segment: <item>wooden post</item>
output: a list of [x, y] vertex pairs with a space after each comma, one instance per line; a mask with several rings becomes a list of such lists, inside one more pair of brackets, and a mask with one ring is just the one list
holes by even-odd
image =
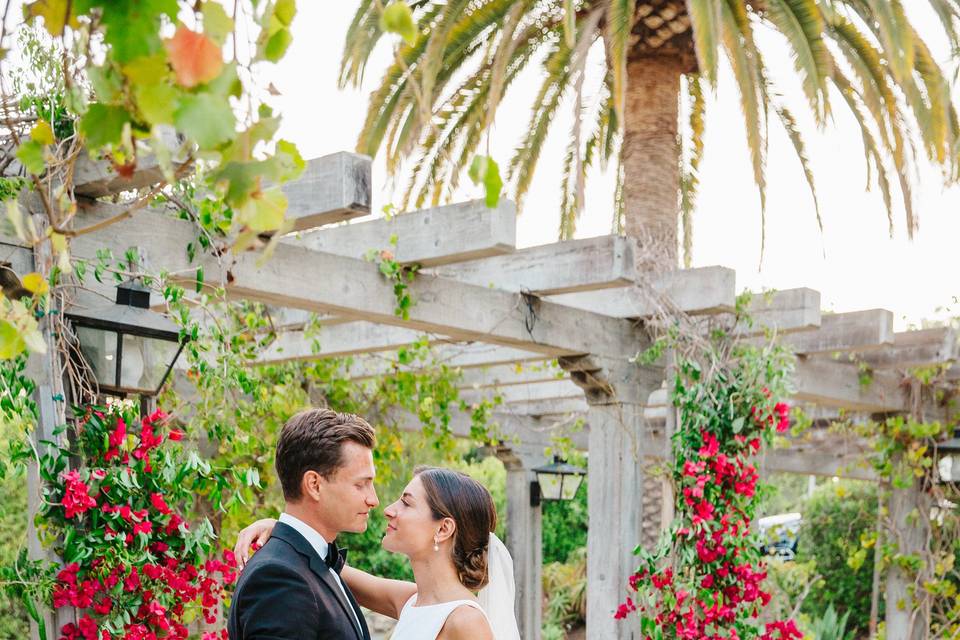
[[543, 562], [542, 543], [542, 508], [531, 504], [531, 484], [536, 478], [531, 469], [545, 462], [543, 457], [532, 452], [522, 452], [501, 447], [497, 451], [498, 458], [503, 462], [507, 472], [506, 488], [507, 504], [507, 527], [505, 543], [513, 558], [516, 593], [516, 612], [521, 638], [525, 640], [540, 640], [542, 623], [542, 566]]
[[623, 361], [603, 362], [603, 370], [597, 373], [607, 384], [607, 393], [588, 391], [589, 454], [588, 465], [588, 501], [589, 523], [587, 550], [587, 637], [608, 640], [626, 640], [639, 637], [639, 627], [636, 616], [617, 621], [613, 616], [617, 607], [628, 595], [628, 580], [637, 563], [632, 551], [641, 539], [641, 508], [643, 497], [641, 442], [644, 432], [644, 405], [653, 391], [660, 387], [663, 376], [662, 369], [655, 367], [642, 367]]
[[[900, 640], [926, 640], [929, 628], [929, 599], [915, 592], [922, 581], [894, 561], [890, 566], [887, 576], [885, 597], [886, 605], [886, 638]], [[892, 531], [892, 540], [897, 546], [897, 553], [902, 555], [923, 554], [929, 534], [927, 523], [929, 508], [927, 494], [922, 490], [921, 479], [915, 479], [912, 485], [906, 488], [891, 487], [888, 510]], [[894, 468], [898, 467], [899, 460], [894, 459]]]
[[[42, 441], [60, 442], [64, 436], [55, 434], [56, 429], [66, 423], [67, 398], [63, 380], [63, 368], [58, 346], [55, 323], [59, 316], [49, 314], [40, 319], [39, 324], [47, 349], [47, 354], [32, 354], [28, 366], [30, 376], [36, 383], [34, 398], [38, 411], [38, 421], [31, 435], [35, 451], [42, 457], [49, 448]], [[27, 524], [28, 555], [30, 559], [61, 561], [52, 551], [41, 547], [34, 522], [42, 503], [42, 484], [37, 463], [32, 460], [28, 467], [27, 480], [28, 489]], [[60, 629], [64, 625], [76, 620], [74, 608], [64, 607], [54, 610], [47, 608], [47, 603], [36, 603], [44, 618], [46, 637], [41, 639], [38, 626], [31, 620], [31, 637], [40, 640], [50, 640], [60, 637]], [[33, 269], [47, 278], [51, 272], [54, 262], [50, 242], [37, 244], [33, 251]], [[62, 298], [57, 298], [55, 291], [50, 298], [50, 308], [62, 309]], [[45, 216], [34, 216], [34, 220], [45, 221]], [[42, 234], [45, 225], [41, 222], [37, 226]]]

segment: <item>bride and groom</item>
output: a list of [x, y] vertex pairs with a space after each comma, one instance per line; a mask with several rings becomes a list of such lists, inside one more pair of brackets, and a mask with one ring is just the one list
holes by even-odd
[[[346, 552], [337, 548], [334, 540], [340, 532], [361, 532], [366, 529], [370, 511], [380, 504], [374, 488], [374, 430], [362, 417], [316, 408], [293, 416], [283, 427], [277, 446], [275, 463], [286, 505], [279, 520], [259, 520], [242, 531], [237, 542], [237, 557], [244, 565], [229, 612], [228, 631], [231, 640], [268, 639], [369, 640], [370, 635], [359, 605], [398, 620], [391, 640], [520, 640], [514, 613], [512, 560], [502, 542], [493, 534], [497, 515], [488, 489], [464, 474], [442, 468], [418, 468], [399, 499], [384, 510], [389, 525], [381, 543], [386, 550], [409, 557], [416, 582], [380, 578], [346, 565]], [[252, 542], [266, 543], [250, 557]]]

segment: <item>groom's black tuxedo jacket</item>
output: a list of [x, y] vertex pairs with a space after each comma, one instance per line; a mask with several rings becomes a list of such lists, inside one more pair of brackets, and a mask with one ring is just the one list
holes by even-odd
[[[291, 527], [283, 523], [277, 523], [268, 542], [254, 554], [242, 572], [236, 588], [229, 613], [228, 632], [231, 640], [369, 640], [370, 636], [361, 611], [349, 589], [344, 585], [347, 598], [341, 590], [332, 571], [305, 538]], [[355, 621], [352, 611], [356, 612], [360, 627]]]

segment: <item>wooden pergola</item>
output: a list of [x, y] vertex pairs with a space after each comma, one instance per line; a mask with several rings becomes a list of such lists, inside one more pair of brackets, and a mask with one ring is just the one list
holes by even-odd
[[[669, 517], [669, 507], [643, 511], [644, 469], [648, 462], [670, 454], [665, 434], [676, 417], [667, 405], [664, 365], [638, 366], [630, 359], [652, 343], [644, 322], [670, 309], [703, 322], [733, 314], [736, 296], [735, 272], [720, 266], [650, 274], [638, 267], [640, 248], [628, 238], [608, 236], [516, 249], [516, 209], [508, 200], [491, 209], [478, 200], [403, 214], [390, 219], [370, 218], [370, 159], [347, 152], [310, 160], [302, 178], [284, 188], [298, 233], [283, 239], [264, 265], [251, 252], [229, 257], [198, 253], [191, 263], [184, 248], [196, 239], [195, 225], [147, 207], [96, 232], [73, 238], [70, 251], [78, 258], [95, 259], [97, 250], [110, 249], [116, 257], [137, 246], [149, 265], [190, 280], [200, 267], [208, 284], [225, 286], [229, 296], [269, 304], [282, 335], [263, 357], [264, 362], [357, 355], [349, 375], [358, 379], [389, 373], [392, 352], [427, 334], [444, 363], [463, 368], [462, 397], [473, 402], [496, 393], [504, 399], [493, 420], [505, 443], [495, 450], [507, 468], [508, 544], [514, 556], [521, 634], [529, 640], [541, 637], [541, 509], [530, 505], [531, 468], [545, 462], [543, 451], [555, 435], [566, 435], [589, 456], [589, 520], [587, 563], [587, 638], [633, 638], [630, 624], [612, 619], [635, 563], [631, 551], [637, 542], [650, 538]], [[755, 296], [750, 307], [755, 324], [739, 331], [760, 341], [771, 330], [797, 354], [794, 401], [818, 417], [916, 412], [901, 382], [908, 368], [956, 361], [957, 337], [948, 329], [894, 332], [892, 312], [880, 310], [822, 314], [818, 291], [795, 289]], [[876, 479], [861, 459], [864, 444], [816, 426], [787, 446], [766, 453], [759, 466], [766, 471]], [[160, 172], [145, 160], [131, 179], [120, 179], [104, 163], [88, 162], [76, 170], [76, 192], [83, 202], [76, 223], [82, 227], [115, 216], [124, 207], [105, 198], [162, 180]], [[396, 315], [393, 287], [364, 256], [370, 249], [387, 249], [394, 235], [396, 260], [421, 269], [409, 286], [414, 302], [407, 320]], [[44, 439], [55, 424], [55, 364], [47, 357], [39, 371], [42, 422], [35, 437]], [[22, 274], [51, 259], [12, 239], [1, 237], [0, 256]], [[908, 638], [911, 612], [887, 606], [887, 637]], [[909, 601], [907, 578], [894, 568], [887, 577], [887, 602]], [[451, 425], [456, 435], [470, 435], [470, 416], [457, 415]], [[322, 317], [319, 333], [306, 337], [302, 328], [311, 313]], [[947, 418], [944, 407], [925, 404], [926, 418]], [[863, 363], [872, 369], [871, 384], [860, 384]], [[960, 368], [952, 366], [947, 386], [960, 381]], [[913, 509], [910, 501], [892, 500], [892, 508]], [[892, 513], [893, 520], [911, 528], [904, 514]], [[571, 433], [567, 427], [575, 421], [585, 427]], [[421, 428], [411, 417], [409, 429]]]

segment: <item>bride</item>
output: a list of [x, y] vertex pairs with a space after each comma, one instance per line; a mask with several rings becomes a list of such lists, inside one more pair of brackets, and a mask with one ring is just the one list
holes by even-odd
[[[520, 638], [514, 613], [514, 587], [512, 561], [505, 547], [495, 534], [496, 512], [492, 498], [487, 489], [467, 475], [447, 469], [419, 467], [399, 498], [384, 510], [388, 525], [381, 544], [385, 550], [406, 555], [410, 560], [416, 582], [381, 578], [345, 565], [340, 574], [361, 605], [399, 621], [390, 640], [516, 640]], [[263, 518], [240, 532], [235, 551], [241, 566], [248, 560], [252, 543], [263, 544], [270, 535], [277, 520]]]

